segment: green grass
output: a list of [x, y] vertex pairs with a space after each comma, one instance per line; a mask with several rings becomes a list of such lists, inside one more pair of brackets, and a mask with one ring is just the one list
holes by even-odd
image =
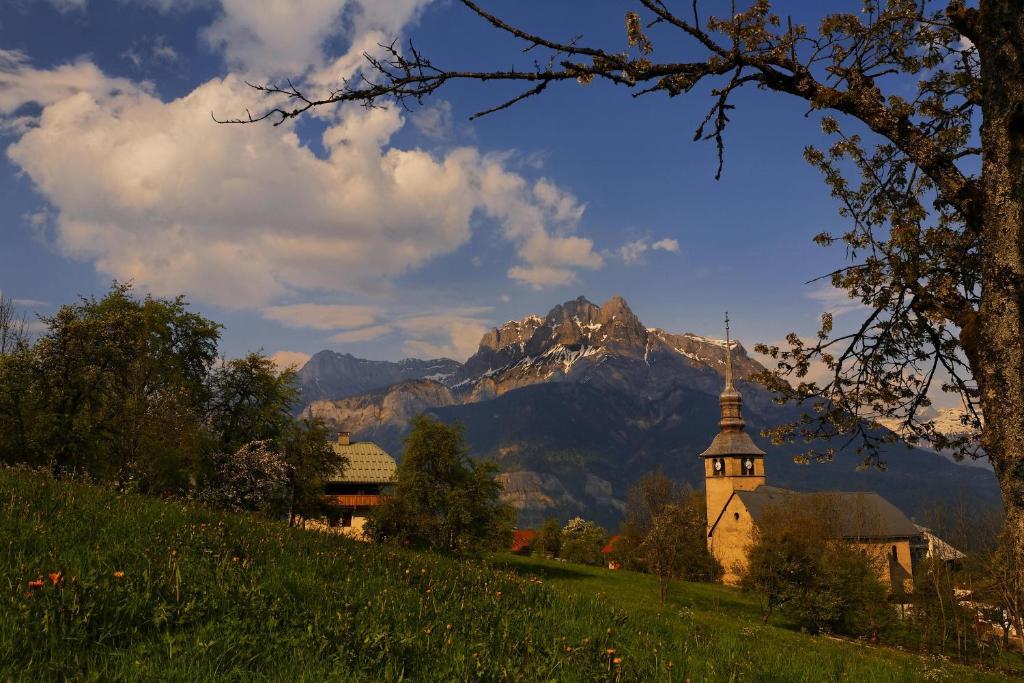
[[[135, 496], [119, 496], [96, 487], [56, 482], [38, 474], [0, 469], [0, 680], [213, 680], [627, 680], [631, 681], [738, 680], [999, 680], [995, 675], [929, 658], [809, 636], [759, 623], [756, 606], [741, 594], [715, 586], [677, 585], [666, 610], [657, 606], [656, 585], [648, 576], [503, 556], [496, 567], [365, 545], [248, 516], [215, 513], [203, 508]], [[31, 589], [28, 582], [42, 578], [45, 586]], [[64, 574], [54, 586], [51, 571]]]

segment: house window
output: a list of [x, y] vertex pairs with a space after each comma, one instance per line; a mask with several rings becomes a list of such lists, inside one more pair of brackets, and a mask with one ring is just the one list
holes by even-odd
[[352, 526], [353, 511], [350, 509], [345, 509], [342, 514], [341, 523], [341, 527], [347, 528]]

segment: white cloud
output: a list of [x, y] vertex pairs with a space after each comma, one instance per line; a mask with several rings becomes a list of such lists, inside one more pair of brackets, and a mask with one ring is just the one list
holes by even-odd
[[489, 307], [450, 312], [420, 315], [398, 321], [397, 326], [410, 337], [403, 344], [404, 352], [412, 357], [431, 358], [447, 357], [462, 361], [477, 351], [480, 339], [491, 328], [487, 321], [476, 316], [491, 309]]
[[386, 324], [382, 324], [349, 331], [341, 332], [330, 337], [331, 341], [343, 343], [371, 341], [392, 332], [394, 328]]
[[288, 327], [321, 330], [329, 330], [358, 328], [372, 324], [377, 320], [379, 313], [378, 309], [372, 307], [351, 305], [333, 305], [306, 303], [300, 304], [273, 306], [262, 309], [263, 317], [280, 322]]
[[0, 49], [0, 115], [10, 115], [25, 104], [32, 103], [45, 106], [61, 101], [80, 93], [88, 93], [98, 101], [105, 101], [120, 91], [148, 90], [148, 84], [138, 85], [126, 79], [106, 77], [94, 64], [83, 58], [49, 70], [36, 69], [30, 66], [27, 57], [22, 51]]
[[627, 264], [635, 264], [640, 262], [642, 255], [650, 248], [646, 240], [640, 239], [625, 244], [620, 247], [618, 251], [620, 258]]
[[311, 66], [321, 62], [324, 41], [331, 35], [339, 31], [342, 10], [349, 4], [346, 0], [222, 0], [223, 13], [214, 23], [203, 30], [201, 36], [210, 47], [222, 51], [229, 67], [272, 76], [301, 76]]
[[[602, 264], [589, 239], [567, 236], [582, 213], [582, 204], [546, 180], [533, 184], [505, 167], [505, 157], [463, 147], [438, 157], [421, 150], [401, 150], [387, 145], [404, 121], [397, 110], [352, 108], [322, 136], [329, 155], [320, 159], [286, 127], [217, 125], [208, 118], [211, 111], [238, 112], [251, 105], [252, 91], [235, 75], [205, 83], [186, 96], [166, 103], [145, 89], [118, 79], [105, 80], [93, 66], [78, 62], [60, 100], [42, 83], [53, 82], [54, 74], [19, 66], [7, 76], [20, 94], [0, 90], [0, 107], [10, 113], [20, 100], [47, 104], [37, 123], [8, 148], [8, 157], [25, 172], [56, 209], [54, 224], [57, 246], [65, 255], [92, 261], [103, 274], [136, 282], [162, 294], [182, 293], [227, 307], [259, 307], [304, 290], [339, 291], [374, 287], [468, 242], [471, 216], [477, 211], [496, 220], [504, 237], [516, 244], [525, 265], [509, 274], [537, 285], [571, 279], [574, 267], [595, 268]], [[67, 75], [69, 67], [58, 67], [55, 73]]]
[[866, 310], [867, 308], [859, 299], [851, 298], [845, 290], [836, 288], [827, 282], [823, 282], [807, 293], [807, 297], [821, 306], [822, 311], [832, 313], [835, 317], [858, 311]]
[[427, 137], [440, 140], [450, 136], [453, 128], [452, 109], [449, 102], [443, 100], [431, 106], [427, 106], [414, 111], [410, 117], [413, 125], [418, 131]]
[[73, 11], [84, 11], [87, 4], [87, 0], [48, 0], [49, 4], [62, 13]]
[[617, 255], [626, 265], [635, 265], [643, 262], [643, 257], [645, 253], [651, 250], [657, 250], [671, 252], [679, 252], [679, 245], [677, 240], [670, 238], [664, 238], [652, 243], [649, 238], [641, 238], [626, 243], [619, 247], [617, 251]]
[[275, 363], [279, 371], [291, 368], [298, 369], [302, 367], [312, 357], [308, 353], [284, 350], [280, 350], [270, 355], [270, 359]]

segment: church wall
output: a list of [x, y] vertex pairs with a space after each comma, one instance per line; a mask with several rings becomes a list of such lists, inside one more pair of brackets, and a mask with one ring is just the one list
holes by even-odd
[[[863, 550], [872, 560], [880, 579], [892, 590], [901, 589], [905, 592], [912, 592], [913, 586], [913, 576], [911, 551], [909, 539], [892, 539], [888, 540], [850, 542], [853, 546]], [[895, 559], [893, 555], [893, 548], [895, 548]]]
[[719, 520], [709, 541], [710, 551], [722, 566], [724, 573], [721, 581], [729, 585], [735, 585], [739, 583], [748, 563], [747, 557], [753, 539], [754, 527], [752, 519], [746, 507], [738, 497], [733, 497]]

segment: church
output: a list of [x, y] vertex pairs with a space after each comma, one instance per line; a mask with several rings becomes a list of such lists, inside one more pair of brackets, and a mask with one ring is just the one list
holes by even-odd
[[701, 456], [704, 460], [707, 514], [707, 539], [709, 550], [724, 568], [723, 582], [730, 584], [738, 584], [747, 565], [747, 557], [759, 524], [774, 510], [783, 510], [788, 506], [818, 506], [830, 516], [838, 539], [863, 549], [873, 559], [882, 580], [892, 589], [909, 590], [912, 586], [912, 548], [919, 540], [921, 532], [899, 509], [877, 494], [854, 492], [799, 492], [766, 485], [765, 454], [747, 434], [742, 416], [742, 398], [733, 381], [732, 351], [727, 318], [726, 331], [726, 368], [725, 387], [720, 396], [721, 415], [719, 432]]

